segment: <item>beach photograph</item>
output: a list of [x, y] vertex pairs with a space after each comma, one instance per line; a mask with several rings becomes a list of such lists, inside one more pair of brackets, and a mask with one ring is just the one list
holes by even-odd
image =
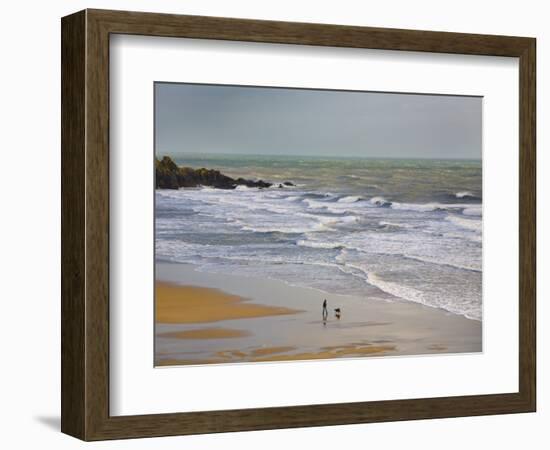
[[154, 118], [155, 230], [154, 367], [320, 360], [474, 353], [482, 351], [482, 97], [471, 96], [156, 82]]

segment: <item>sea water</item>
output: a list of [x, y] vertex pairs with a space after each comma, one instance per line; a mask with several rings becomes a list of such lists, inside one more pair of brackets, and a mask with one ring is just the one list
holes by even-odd
[[[155, 191], [155, 256], [157, 260], [194, 264], [202, 271], [274, 278], [296, 285], [316, 288], [332, 294], [346, 294], [381, 300], [416, 302], [476, 320], [482, 319], [482, 168], [480, 160], [416, 160], [308, 157], [297, 156], [171, 155], [178, 165], [217, 169], [226, 175], [274, 182], [274, 186], [268, 189], [239, 187], [234, 190], [224, 190], [207, 187]], [[296, 186], [279, 188], [278, 183], [291, 181]]]

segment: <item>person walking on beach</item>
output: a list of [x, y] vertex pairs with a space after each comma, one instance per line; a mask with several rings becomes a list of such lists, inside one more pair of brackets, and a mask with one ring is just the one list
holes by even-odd
[[322, 306], [323, 308], [322, 312], [323, 316], [323, 319], [326, 319], [328, 315], [327, 302], [327, 301], [325, 298]]

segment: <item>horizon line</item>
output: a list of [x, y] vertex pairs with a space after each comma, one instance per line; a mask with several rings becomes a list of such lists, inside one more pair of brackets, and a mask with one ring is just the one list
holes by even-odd
[[409, 157], [389, 156], [370, 156], [348, 155], [337, 155], [339, 156], [328, 155], [289, 154], [241, 153], [206, 152], [161, 152], [157, 153], [155, 150], [155, 157], [167, 155], [168, 156], [200, 156], [204, 155], [213, 156], [224, 156], [228, 157], [237, 156], [260, 157], [287, 157], [310, 158], [318, 158], [339, 159], [343, 158], [368, 159], [406, 160], [454, 160], [477, 161], [482, 161], [482, 157], [477, 158], [469, 157], [433, 157], [413, 156]]

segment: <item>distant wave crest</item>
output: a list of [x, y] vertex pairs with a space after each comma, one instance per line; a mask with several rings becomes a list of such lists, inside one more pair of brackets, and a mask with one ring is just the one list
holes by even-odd
[[353, 203], [357, 202], [361, 200], [361, 197], [357, 196], [346, 196], [339, 199], [338, 200], [339, 203]]
[[480, 200], [482, 199], [469, 191], [462, 191], [455, 193], [454, 197], [458, 199], [473, 200]]
[[371, 204], [382, 207], [390, 207], [392, 204], [393, 203], [389, 201], [384, 198], [384, 197], [377, 196], [371, 198], [370, 201]]

